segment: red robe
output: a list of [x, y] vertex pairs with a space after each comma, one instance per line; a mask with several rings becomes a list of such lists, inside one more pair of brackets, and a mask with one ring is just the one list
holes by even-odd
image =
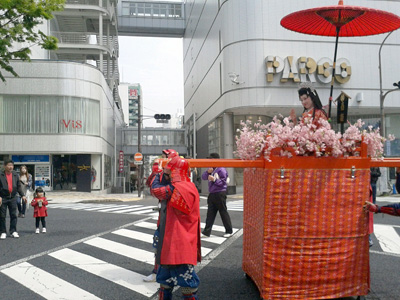
[[174, 195], [181, 198], [185, 203], [189, 211], [187, 214], [173, 207], [170, 200], [167, 201], [167, 208], [165, 230], [164, 239], [162, 245], [160, 261], [161, 265], [174, 265], [187, 264], [196, 265], [198, 261], [201, 261], [200, 225], [199, 195], [194, 183], [185, 181], [187, 182], [174, 182], [173, 185], [175, 187], [174, 192], [180, 195]]
[[321, 126], [319, 122], [320, 119], [328, 120], [327, 116], [323, 110], [317, 109], [315, 111], [315, 115], [313, 119], [312, 118], [313, 114], [314, 108], [309, 111], [302, 114], [302, 120], [303, 124], [306, 118], [310, 120], [312, 119], [312, 123], [312, 124], [316, 126], [317, 129]]
[[[48, 202], [45, 197], [41, 198], [34, 198], [31, 202], [31, 204], [34, 208], [34, 214], [33, 216], [34, 218], [39, 217], [46, 217], [48, 216], [47, 212], [47, 208]], [[44, 200], [42, 201], [42, 205], [40, 208], [38, 202], [39, 199]]]

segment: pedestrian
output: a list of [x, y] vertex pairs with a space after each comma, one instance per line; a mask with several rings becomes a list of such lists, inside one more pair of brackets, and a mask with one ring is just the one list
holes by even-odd
[[383, 213], [391, 215], [400, 217], [400, 203], [396, 203], [388, 205], [382, 206], [381, 207], [371, 202], [367, 201], [366, 200], [364, 207], [364, 211], [367, 212], [379, 213]]
[[6, 160], [4, 163], [4, 171], [0, 172], [0, 228], [1, 232], [0, 239], [5, 239], [7, 235], [6, 232], [6, 219], [7, 207], [9, 212], [10, 218], [10, 227], [9, 231], [11, 236], [15, 238], [19, 238], [19, 235], [17, 231], [17, 192], [23, 201], [26, 201], [26, 198], [22, 188], [22, 185], [18, 175], [14, 170], [14, 162], [11, 160]]
[[[230, 237], [233, 233], [231, 221], [227, 208], [226, 203], [227, 195], [226, 195], [228, 180], [228, 173], [226, 169], [222, 167], [212, 168], [211, 167], [202, 174], [202, 180], [208, 180], [209, 195], [207, 201], [208, 206], [205, 229], [202, 232], [202, 238], [210, 237], [212, 229], [217, 213], [219, 211], [225, 230], [224, 238]], [[220, 157], [218, 153], [211, 153], [208, 158], [219, 159]]]
[[63, 179], [62, 174], [60, 170], [58, 170], [55, 174], [54, 176], [55, 180], [55, 184], [54, 189], [56, 189], [57, 185], [60, 185], [61, 191], [63, 188], [62, 182], [63, 183], [62, 177]]
[[395, 186], [397, 193], [400, 193], [400, 167], [396, 167], [396, 182]]
[[20, 170], [19, 177], [21, 182], [23, 191], [26, 197], [26, 199], [24, 202], [19, 196], [17, 200], [18, 213], [18, 217], [25, 218], [25, 214], [27, 206], [28, 196], [32, 187], [32, 175], [28, 173], [27, 167], [23, 164], [20, 168]]
[[380, 168], [378, 167], [371, 167], [370, 170], [370, 182], [372, 190], [372, 195], [374, 205], [376, 203], [377, 183], [378, 178], [381, 176]]
[[40, 221], [42, 225], [42, 233], [46, 233], [47, 232], [46, 227], [46, 222], [45, 217], [48, 217], [47, 210], [48, 201], [46, 200], [45, 193], [41, 187], [38, 187], [35, 191], [34, 198], [31, 203], [31, 204], [34, 208], [34, 212], [33, 216], [36, 220], [35, 225], [36, 223], [36, 229], [35, 234], [39, 234], [40, 230], [39, 229]]
[[200, 223], [199, 196], [196, 188], [189, 178], [189, 165], [187, 161], [177, 155], [171, 158], [171, 152], [167, 157], [171, 159], [166, 166], [164, 170], [165, 175], [171, 178], [171, 185], [163, 186], [158, 184], [157, 180], [153, 182], [153, 190], [161, 199], [159, 238], [156, 259], [160, 266], [157, 273], [156, 281], [160, 284], [159, 299], [166, 300], [172, 299], [172, 291], [175, 286], [180, 286], [183, 299], [190, 300], [194, 300], [198, 299], [197, 294], [200, 280], [193, 267], [201, 260]]

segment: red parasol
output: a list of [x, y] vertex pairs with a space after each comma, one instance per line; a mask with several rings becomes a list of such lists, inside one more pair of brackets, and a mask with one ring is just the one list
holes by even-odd
[[284, 17], [281, 21], [281, 25], [287, 29], [305, 34], [325, 36], [336, 36], [335, 48], [329, 104], [329, 109], [328, 116], [331, 117], [331, 107], [336, 64], [336, 58], [338, 42], [339, 37], [361, 36], [374, 35], [389, 32], [400, 28], [400, 17], [394, 14], [380, 10], [364, 7], [343, 5], [343, 0], [340, 0], [338, 5], [314, 8], [295, 12]]

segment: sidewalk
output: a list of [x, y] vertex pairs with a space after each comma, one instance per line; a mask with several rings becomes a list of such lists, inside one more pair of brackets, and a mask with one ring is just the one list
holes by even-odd
[[385, 196], [377, 196], [376, 201], [379, 202], [383, 202], [396, 203], [400, 203], [400, 194], [391, 194], [393, 195]]

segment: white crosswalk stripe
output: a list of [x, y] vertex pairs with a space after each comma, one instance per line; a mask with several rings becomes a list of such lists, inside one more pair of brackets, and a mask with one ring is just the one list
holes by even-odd
[[100, 248], [120, 255], [146, 263], [152, 265], [154, 264], [154, 253], [148, 251], [133, 247], [109, 240], [99, 237], [86, 241], [85, 244]]
[[108, 213], [124, 214], [147, 215], [158, 215], [158, 213], [153, 209], [157, 209], [157, 206], [132, 205], [126, 205], [94, 203], [75, 203], [73, 204], [52, 204], [48, 206], [49, 209], [53, 208], [64, 209], [77, 210], [92, 211]]
[[[156, 294], [159, 285], [155, 282], [144, 282], [143, 278], [151, 273], [154, 263], [154, 250], [152, 246], [153, 238], [152, 232], [156, 229], [156, 217], [135, 223], [126, 228], [119, 229], [86, 240], [63, 249], [48, 253], [44, 253], [41, 262], [35, 265], [36, 257], [20, 263], [1, 269], [1, 273], [14, 280], [16, 284], [21, 284], [30, 289], [33, 293], [38, 294], [45, 299], [91, 299], [114, 299], [115, 288], [110, 290], [110, 295], [96, 294], [97, 290], [86, 291], [83, 285], [76, 286], [64, 278], [57, 277], [64, 272], [54, 270], [54, 261], [48, 264], [43, 263], [43, 259], [56, 259], [63, 263], [57, 267], [63, 270], [66, 263], [69, 267], [69, 272], [85, 272], [91, 274], [78, 276], [88, 278], [87, 280], [95, 280], [99, 277], [108, 282], [132, 291], [138, 294], [132, 294], [132, 299], [148, 299]], [[214, 225], [211, 237], [206, 239], [202, 239], [202, 254], [203, 258], [219, 247], [227, 239], [220, 236], [226, 231], [222, 226]], [[204, 222], [200, 225], [204, 228]], [[235, 227], [234, 232], [239, 231]], [[148, 269], [148, 273], [142, 270]], [[129, 265], [129, 269], [124, 268]], [[79, 249], [70, 249], [74, 247]]]
[[[227, 201], [227, 207], [228, 211], [243, 211], [243, 200], [237, 200], [233, 201]], [[207, 206], [201, 206], [200, 209], [207, 209]]]
[[378, 224], [374, 224], [374, 232], [375, 236], [378, 240], [380, 246], [384, 252], [396, 254], [400, 255], [400, 237], [396, 230], [395, 230], [394, 226]]
[[56, 300], [61, 299], [69, 300], [82, 299], [92, 300], [101, 299], [61, 279], [26, 262], [20, 264], [1, 271], [3, 273], [21, 284], [25, 287], [40, 295], [46, 299]]
[[106, 262], [85, 254], [69, 249], [63, 249], [49, 254], [51, 256], [65, 263], [72, 265], [85, 271], [93, 274], [132, 290], [143, 295], [150, 297], [158, 290], [158, 283], [152, 282], [145, 284], [137, 284], [142, 282], [143, 275], [120, 267]]

